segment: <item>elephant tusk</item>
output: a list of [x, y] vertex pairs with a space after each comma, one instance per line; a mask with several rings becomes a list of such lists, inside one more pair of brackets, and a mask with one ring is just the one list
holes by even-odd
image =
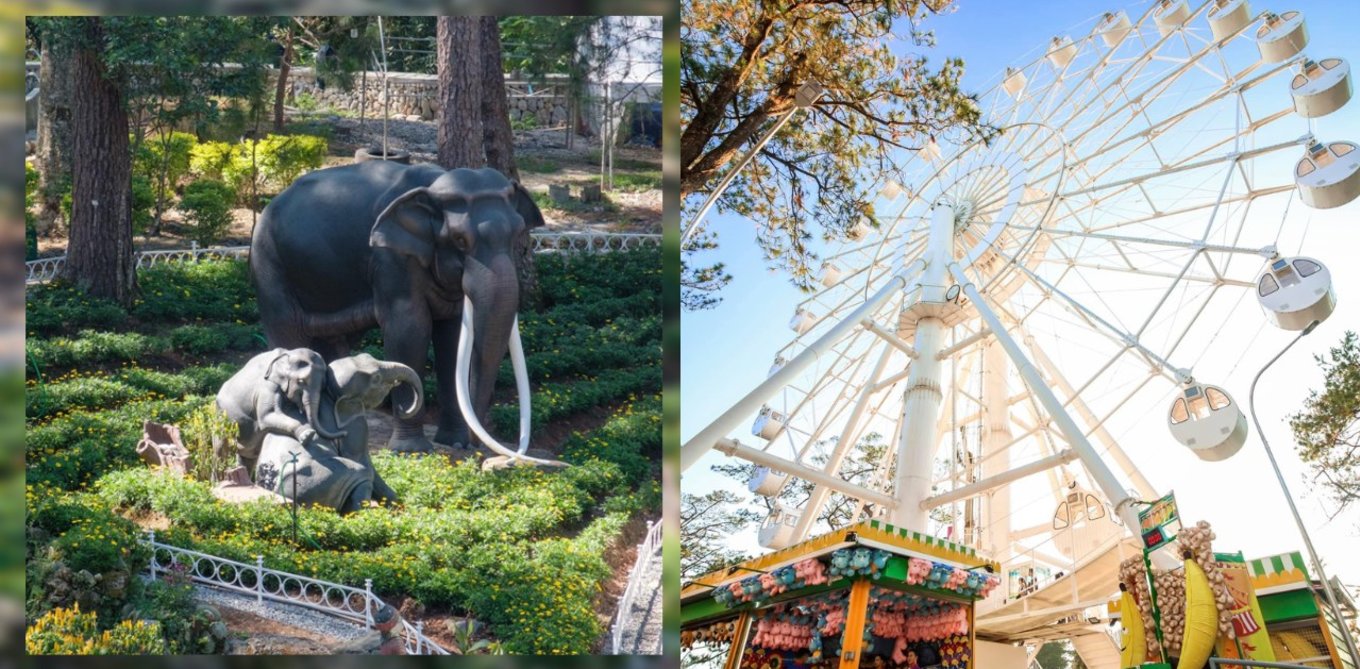
[[[457, 361], [455, 373], [455, 393], [459, 410], [472, 433], [493, 451], [514, 461], [519, 460], [542, 465], [562, 465], [562, 462], [534, 458], [512, 450], [501, 444], [490, 435], [479, 421], [471, 405], [468, 380], [474, 333], [473, 323], [474, 319], [472, 302], [465, 295], [460, 335], [457, 350]], [[522, 387], [517, 379], [517, 387], [521, 393], [521, 444], [527, 451], [528, 432], [526, 428], [524, 408], [527, 404], [527, 372]], [[511, 347], [515, 347], [517, 340], [517, 318], [516, 327], [512, 331]]]
[[509, 354], [511, 358], [515, 380], [520, 412], [520, 435], [518, 452], [522, 454], [527, 451], [531, 429], [531, 394], [527, 372], [527, 365], [518, 326], [518, 316], [516, 315], [513, 322], [509, 340]]

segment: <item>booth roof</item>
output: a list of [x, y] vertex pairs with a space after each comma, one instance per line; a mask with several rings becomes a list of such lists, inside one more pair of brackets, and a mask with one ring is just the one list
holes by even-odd
[[1000, 565], [996, 561], [979, 556], [974, 548], [889, 524], [879, 520], [868, 520], [821, 535], [787, 547], [696, 578], [682, 588], [681, 595], [682, 601], [695, 596], [710, 594], [714, 588], [749, 576], [753, 573], [770, 571], [809, 558], [832, 552], [836, 549], [855, 546], [881, 549], [898, 556], [923, 558], [967, 569], [987, 566], [993, 573], [1000, 573]]

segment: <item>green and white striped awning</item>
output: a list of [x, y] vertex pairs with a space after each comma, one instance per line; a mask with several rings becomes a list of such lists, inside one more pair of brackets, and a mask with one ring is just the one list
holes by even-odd
[[1310, 580], [1306, 564], [1300, 552], [1293, 551], [1248, 561], [1253, 587], [1258, 595], [1305, 588], [1309, 586]]

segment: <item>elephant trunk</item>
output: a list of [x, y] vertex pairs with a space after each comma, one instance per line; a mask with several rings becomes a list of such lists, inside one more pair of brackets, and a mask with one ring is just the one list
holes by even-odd
[[[391, 374], [399, 385], [403, 384], [409, 386], [413, 394], [413, 399], [409, 407], [403, 408], [394, 406], [398, 419], [409, 420], [418, 416], [423, 408], [423, 386], [421, 378], [415, 371], [403, 364], [391, 362], [379, 362], [379, 368], [386, 374]], [[394, 397], [394, 405], [396, 401]]]
[[464, 274], [465, 299], [471, 302], [473, 309], [472, 329], [475, 335], [470, 363], [472, 406], [480, 420], [486, 421], [499, 369], [508, 351], [511, 330], [516, 321], [519, 298], [518, 277], [513, 262], [507, 257], [497, 257], [486, 263], [469, 262]]
[[319, 407], [324, 376], [316, 376], [305, 385], [302, 390], [302, 405], [308, 424], [315, 430], [318, 435], [327, 439], [341, 439], [348, 433], [344, 430], [333, 432], [325, 428], [319, 420], [320, 414]]

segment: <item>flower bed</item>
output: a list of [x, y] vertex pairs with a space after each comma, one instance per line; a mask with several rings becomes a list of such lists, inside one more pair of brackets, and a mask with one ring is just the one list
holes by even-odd
[[[579, 465], [556, 473], [520, 467], [483, 473], [475, 457], [453, 463], [445, 454], [403, 455], [377, 450], [373, 463], [403, 501], [342, 516], [326, 508], [299, 509], [299, 541], [294, 544], [289, 508], [263, 502], [232, 506], [215, 500], [209, 482], [163, 475], [140, 464], [133, 450], [144, 419], [182, 423], [210, 399], [240, 363], [264, 347], [244, 262], [218, 261], [150, 268], [138, 273], [143, 298], [128, 311], [91, 299], [62, 284], [30, 288], [27, 423], [30, 621], [58, 607], [44, 585], [58, 564], [93, 573], [144, 568], [133, 542], [139, 529], [127, 520], [155, 514], [170, 525], [157, 533], [165, 542], [248, 562], [262, 554], [270, 567], [356, 585], [371, 577], [376, 593], [386, 598], [411, 597], [429, 607], [484, 621], [509, 653], [589, 653], [603, 630], [594, 609], [610, 570], [603, 556], [633, 514], [660, 508], [660, 254], [655, 248], [595, 255], [545, 254], [538, 259], [540, 293], [521, 319], [533, 390], [534, 428], [586, 414], [607, 416], [601, 425], [569, 435], [557, 450], [561, 459]], [[493, 428], [507, 435], [517, 431], [517, 408], [504, 405], [493, 410]], [[142, 602], [138, 587], [123, 593], [129, 605]], [[380, 341], [372, 334], [364, 348], [381, 355]], [[112, 629], [118, 620], [100, 618], [101, 629]]]

